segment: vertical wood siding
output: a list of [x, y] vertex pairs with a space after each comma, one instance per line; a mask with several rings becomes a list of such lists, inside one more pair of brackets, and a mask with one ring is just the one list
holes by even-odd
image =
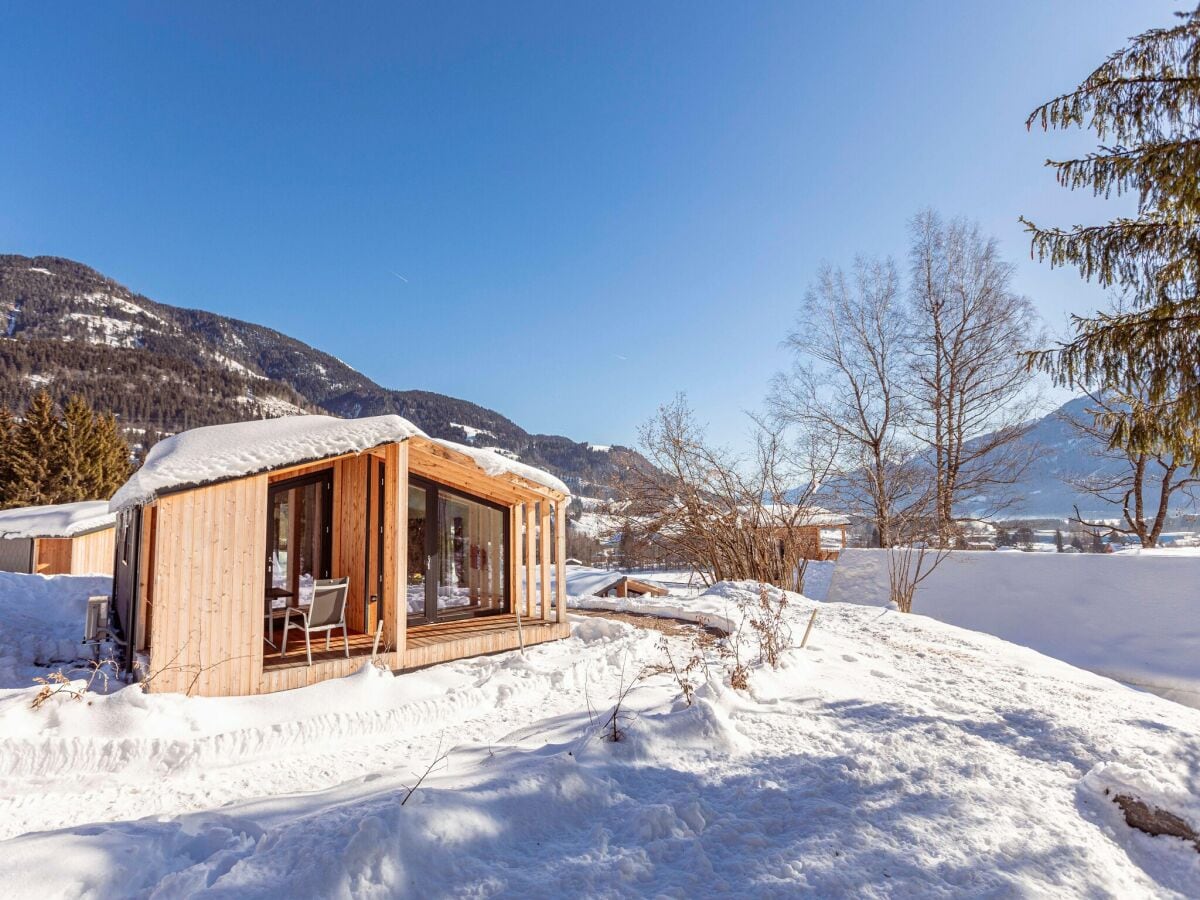
[[43, 575], [70, 574], [72, 561], [71, 538], [40, 538], [35, 540], [35, 555], [34, 572]]
[[155, 691], [181, 691], [203, 696], [253, 693], [262, 672], [267, 476], [254, 476], [161, 498], [158, 502], [152, 561], [155, 610], [151, 626], [150, 688]]
[[113, 575], [115, 543], [115, 528], [108, 528], [71, 538], [71, 574], [81, 574]]

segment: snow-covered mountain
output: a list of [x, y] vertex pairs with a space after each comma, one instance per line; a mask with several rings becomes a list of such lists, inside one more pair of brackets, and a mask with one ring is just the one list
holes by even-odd
[[79, 392], [96, 407], [113, 411], [128, 428], [148, 430], [150, 438], [194, 426], [319, 410], [348, 418], [397, 412], [434, 436], [496, 449], [560, 475], [576, 490], [620, 474], [632, 451], [575, 441], [562, 436], [531, 434], [499, 413], [465, 400], [422, 390], [392, 390], [379, 385], [335, 357], [270, 328], [200, 310], [185, 309], [156, 302], [77, 262], [61, 258], [0, 255], [0, 312], [6, 333], [0, 341], [0, 402], [19, 408], [43, 387], [60, 399]]
[[[1034, 422], [1023, 439], [1024, 446], [1033, 448], [1033, 460], [1016, 491], [1021, 499], [1004, 513], [1005, 517], [1065, 517], [1071, 514], [1076, 504], [1086, 516], [1113, 517], [1119, 513], [1116, 507], [1105, 505], [1092, 495], [1075, 490], [1069, 482], [1099, 475], [1123, 472], [1128, 467], [1118, 458], [1102, 455], [1103, 447], [1090, 437], [1080, 434], [1070, 423], [1070, 419], [1089, 420], [1086, 410], [1091, 402], [1083, 396], [1072, 400]], [[1189, 513], [1196, 511], [1188, 498], [1180, 496], [1174, 511]]]

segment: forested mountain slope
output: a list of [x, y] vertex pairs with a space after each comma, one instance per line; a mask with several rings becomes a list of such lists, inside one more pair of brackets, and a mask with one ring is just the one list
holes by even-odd
[[5, 338], [0, 340], [0, 402], [21, 409], [43, 387], [59, 401], [76, 392], [100, 410], [112, 410], [139, 441], [153, 442], [159, 435], [201, 425], [302, 412], [326, 412], [346, 418], [397, 412], [434, 436], [501, 449], [526, 462], [552, 470], [577, 490], [618, 477], [633, 452], [620, 447], [600, 451], [560, 435], [532, 435], [505, 416], [465, 400], [423, 390], [392, 390], [379, 385], [335, 357], [270, 328], [200, 310], [185, 309], [152, 301], [79, 262], [56, 257], [0, 255], [0, 308]]

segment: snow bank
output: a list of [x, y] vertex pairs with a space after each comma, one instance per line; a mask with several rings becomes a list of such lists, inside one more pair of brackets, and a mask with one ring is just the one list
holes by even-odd
[[[1129, 829], [1104, 788], [1114, 786], [1192, 821], [1200, 794], [1200, 713], [1001, 640], [924, 617], [790, 596], [788, 617], [795, 634], [819, 610], [809, 648], [787, 651], [778, 670], [756, 667], [749, 692], [735, 692], [720, 678], [701, 686], [689, 707], [668, 673], [647, 674], [625, 698], [625, 740], [614, 744], [598, 738], [599, 727], [634, 674], [663, 661], [662, 639], [684, 660], [690, 641], [599, 618], [574, 621], [570, 639], [397, 676], [368, 668], [351, 677], [267, 697], [190, 699], [126, 689], [88, 704], [64, 700], [31, 711], [27, 691], [0, 695], [0, 893], [15, 898], [141, 896], [446, 896], [1191, 897], [1200, 881], [1200, 857], [1188, 842]], [[724, 583], [696, 597], [638, 601], [715, 612], [755, 600], [758, 585]], [[403, 806], [407, 788], [440, 755], [448, 754]]]
[[16, 508], [0, 511], [0, 539], [55, 538], [64, 538], [115, 525], [115, 514], [109, 512], [109, 504], [105, 501], [82, 501], [73, 503]]
[[0, 572], [0, 696], [7, 690], [29, 688], [35, 676], [44, 676], [60, 668], [69, 669], [79, 661], [88, 596], [111, 593], [111, 577], [65, 575], [47, 576]]
[[[951, 553], [917, 589], [914, 612], [1012, 641], [1091, 670], [1200, 708], [1200, 557], [1159, 555], [1048, 554], [959, 551]], [[888, 576], [884, 550], [848, 549], [840, 555], [828, 593], [828, 600], [882, 606], [888, 603]]]

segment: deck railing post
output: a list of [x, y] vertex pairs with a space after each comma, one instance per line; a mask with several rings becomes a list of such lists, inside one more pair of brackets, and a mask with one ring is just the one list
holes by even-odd
[[550, 621], [551, 611], [551, 590], [550, 586], [551, 548], [551, 503], [543, 498], [539, 505], [540, 519], [539, 523], [540, 587], [539, 593], [540, 601], [540, 618], [546, 621]]
[[566, 529], [567, 525], [563, 501], [556, 501], [554, 505], [555, 539], [555, 564], [556, 568], [555, 591], [556, 621], [560, 623], [566, 623], [566, 583], [565, 568], [566, 546]]
[[525, 617], [532, 620], [535, 616], [536, 574], [535, 570], [536, 560], [536, 501], [530, 501], [525, 504], [525, 577], [526, 585], [525, 608]]

